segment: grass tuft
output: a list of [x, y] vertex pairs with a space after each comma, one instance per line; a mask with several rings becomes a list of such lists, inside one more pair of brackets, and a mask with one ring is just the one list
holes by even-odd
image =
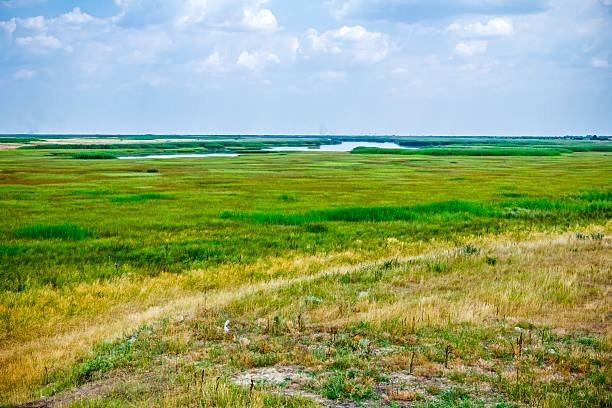
[[41, 239], [81, 240], [91, 236], [91, 233], [87, 230], [73, 224], [65, 223], [66, 224], [52, 225], [48, 225], [40, 224], [22, 227], [14, 232], [14, 236], [18, 238]]
[[169, 196], [157, 193], [147, 193], [143, 194], [124, 196], [116, 197], [111, 199], [111, 202], [120, 203], [126, 203], [146, 201], [150, 200], [167, 199], [169, 198]]
[[74, 159], [83, 160], [102, 160], [117, 159], [117, 156], [113, 154], [104, 152], [86, 152], [82, 153], [77, 153], [72, 155], [73, 160]]

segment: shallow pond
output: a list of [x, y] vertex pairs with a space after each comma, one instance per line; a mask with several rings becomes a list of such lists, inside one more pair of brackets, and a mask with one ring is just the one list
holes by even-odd
[[[403, 147], [395, 143], [387, 142], [344, 142], [334, 145], [322, 145], [318, 148], [310, 148], [306, 146], [293, 146], [273, 147], [264, 150], [269, 151], [314, 151], [337, 152], [349, 152], [358, 147], [373, 147], [389, 149], [410, 149], [412, 148]], [[172, 154], [158, 155], [136, 156], [125, 156], [117, 157], [120, 159], [161, 159], [184, 158], [220, 157], [236, 157], [240, 154], [224, 153], [216, 153], [214, 154]]]
[[238, 154], [222, 153], [217, 154], [175, 154], [159, 155], [137, 156], [122, 156], [117, 158], [122, 159], [162, 159], [183, 158], [191, 158], [214, 157], [235, 157], [239, 156]]
[[318, 151], [341, 152], [349, 152], [358, 147], [373, 147], [389, 149], [409, 149], [395, 143], [387, 142], [344, 142], [334, 145], [321, 145], [320, 148], [316, 149], [309, 148], [305, 146], [279, 147], [275, 147], [265, 150], [280, 151]]

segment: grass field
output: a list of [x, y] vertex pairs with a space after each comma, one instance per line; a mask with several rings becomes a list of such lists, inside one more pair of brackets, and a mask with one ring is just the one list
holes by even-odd
[[154, 160], [97, 160], [111, 153], [56, 147], [0, 151], [0, 406], [38, 400], [44, 395], [51, 406], [98, 407], [135, 406], [219, 406], [223, 407], [382, 406], [453, 407], [486, 406], [598, 407], [612, 405], [612, 302], [612, 153], [585, 148], [569, 153], [539, 156], [358, 154], [323, 152], [275, 153], [192, 159]]

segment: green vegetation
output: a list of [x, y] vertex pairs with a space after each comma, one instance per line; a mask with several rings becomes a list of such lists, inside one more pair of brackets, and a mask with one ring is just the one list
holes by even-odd
[[91, 236], [90, 232], [76, 225], [65, 223], [66, 224], [52, 225], [44, 225], [40, 224], [22, 227], [15, 231], [13, 235], [17, 238], [24, 238], [38, 240], [44, 239], [45, 240], [49, 239], [72, 240], [81, 240]]
[[195, 151], [214, 153], [227, 152], [236, 152], [249, 153], [260, 152], [264, 149], [272, 147], [289, 146], [295, 146], [316, 147], [326, 144], [333, 144], [338, 142], [323, 139], [309, 140], [286, 140], [278, 141], [256, 140], [251, 140], [245, 138], [234, 141], [221, 140], [209, 141], [181, 141], [161, 143], [154, 142], [146, 143], [130, 143], [88, 144], [84, 143], [72, 144], [67, 143], [24, 146], [20, 149], [49, 150], [109, 150], [113, 151], [118, 150], [124, 151], [128, 150], [135, 151], [155, 151], [159, 152], [164, 151], [173, 151], [179, 153], [183, 153]]
[[[591, 144], [566, 140], [462, 138], [449, 147], [427, 149], [567, 150], [567, 154], [533, 156], [440, 156], [417, 153], [408, 158], [401, 155], [300, 152], [177, 160], [71, 160], [77, 149], [58, 147], [0, 151], [0, 405], [47, 397], [49, 402], [73, 407], [188, 406], [318, 407], [312, 396], [347, 405], [440, 407], [485, 406], [599, 407], [611, 405], [610, 268], [610, 237], [612, 233], [612, 162], [603, 142], [592, 143], [593, 149], [578, 151], [567, 146]], [[235, 147], [220, 139], [213, 141], [227, 150], [257, 150], [261, 140], [238, 140]], [[422, 142], [447, 143], [444, 138], [418, 138]], [[129, 151], [125, 146], [109, 149], [114, 156]], [[138, 155], [160, 146], [133, 149]]]
[[113, 159], [117, 159], [117, 156], [109, 153], [103, 152], [94, 153], [90, 153], [84, 152], [86, 153], [81, 153], [73, 154], [72, 157], [73, 159], [84, 160], [96, 160]]
[[256, 213], [238, 212], [223, 212], [219, 217], [247, 220], [263, 224], [298, 225], [315, 222], [332, 221], [357, 222], [423, 221], [432, 220], [457, 221], [471, 221], [476, 225], [483, 222], [475, 217], [488, 218], [540, 220], [547, 218], [549, 223], [554, 218], [560, 223], [568, 222], [573, 219], [589, 219], [596, 218], [605, 219], [612, 215], [612, 204], [608, 192], [593, 192], [586, 196], [587, 203], [569, 198], [563, 201], [542, 199], [499, 202], [501, 203], [484, 203], [464, 201], [450, 201], [422, 204], [411, 207], [380, 207], [346, 208], [318, 211], [313, 211], [303, 214]]
[[30, 137], [0, 137], [0, 143], [29, 143], [34, 141], [38, 141], [41, 139]]
[[399, 155], [418, 155], [441, 156], [558, 156], [564, 153], [571, 153], [572, 151], [564, 148], [550, 149], [507, 148], [420, 148], [415, 150], [403, 149], [387, 149], [368, 147], [358, 147], [352, 150], [352, 154], [376, 154]]
[[164, 194], [154, 193], [147, 193], [145, 194], [141, 194], [125, 196], [115, 197], [111, 199], [112, 202], [119, 203], [128, 203], [145, 201], [152, 200], [167, 199], [170, 197]]

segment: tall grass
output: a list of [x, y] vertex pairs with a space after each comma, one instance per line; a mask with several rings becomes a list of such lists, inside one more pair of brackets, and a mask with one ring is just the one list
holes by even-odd
[[82, 153], [79, 153], [71, 155], [73, 159], [84, 160], [96, 160], [113, 159], [117, 159], [117, 156], [113, 154], [105, 152], [99, 152], [93, 153], [86, 152]]
[[571, 153], [571, 150], [561, 148], [549, 149], [523, 148], [422, 148], [414, 150], [400, 149], [386, 149], [367, 147], [357, 147], [350, 153], [357, 154], [377, 154], [400, 155], [418, 155], [441, 156], [559, 156], [563, 153]]
[[[559, 217], [584, 216], [598, 216], [609, 217], [612, 210], [612, 205], [603, 201], [590, 202], [553, 200], [545, 199], [534, 199], [530, 200], [514, 200], [497, 203], [485, 203], [459, 200], [436, 202], [421, 204], [410, 207], [355, 207], [313, 211], [301, 214], [291, 214], [225, 211], [220, 214], [221, 219], [240, 219], [262, 224], [297, 225], [328, 221], [361, 222], [376, 222], [430, 220], [434, 216], [446, 216], [447, 221], [456, 221], [487, 217], [492, 218], [510, 218], [533, 217], [539, 214], [555, 215]], [[522, 213], [516, 213], [517, 210], [529, 210]], [[508, 210], [516, 210], [509, 214]]]
[[0, 137], [0, 143], [29, 143], [33, 141], [37, 141], [42, 140], [37, 138], [23, 137]]
[[417, 218], [415, 213], [404, 208], [396, 207], [355, 207], [351, 208], [342, 208], [326, 210], [314, 211], [303, 214], [258, 213], [240, 212], [225, 211], [220, 214], [220, 218], [225, 219], [243, 219], [252, 221], [263, 224], [300, 225], [325, 221], [367, 222], [395, 221], [396, 220], [413, 220]]
[[18, 238], [41, 239], [81, 240], [91, 236], [91, 233], [87, 230], [76, 225], [68, 223], [65, 224], [53, 225], [35, 224], [37, 225], [26, 226], [22, 227], [15, 231], [13, 235]]
[[146, 201], [152, 200], [167, 199], [170, 197], [164, 194], [154, 193], [144, 193], [146, 194], [141, 194], [125, 196], [116, 197], [111, 199], [111, 202], [118, 203], [126, 203]]
[[580, 200], [591, 201], [605, 201], [607, 202], [612, 201], [612, 191], [596, 190], [590, 190], [583, 192], [580, 196]]
[[133, 143], [83, 144], [52, 144], [23, 146], [22, 149], [49, 150], [103, 150], [126, 149], [153, 149], [164, 150], [194, 148], [203, 148], [213, 152], [231, 151], [235, 149], [249, 149], [256, 151], [269, 147], [288, 146], [296, 146], [317, 147], [323, 145], [340, 143], [333, 141], [322, 139], [318, 140], [290, 140], [268, 141], [251, 141], [247, 140], [229, 141], [196, 141], [186, 142], [182, 141], [162, 143]]

